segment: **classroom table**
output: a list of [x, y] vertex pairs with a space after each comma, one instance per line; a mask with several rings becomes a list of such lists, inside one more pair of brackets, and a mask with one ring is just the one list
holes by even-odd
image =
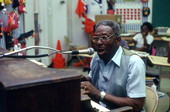
[[[125, 40], [127, 40], [127, 41], [132, 39], [135, 35], [133, 34], [128, 35], [122, 34], [121, 33], [120, 37]], [[170, 37], [170, 36], [166, 35], [155, 35], [157, 34], [153, 35], [155, 41], [165, 41], [161, 38], [164, 37]]]
[[151, 63], [155, 65], [162, 66], [170, 67], [170, 63], [167, 62], [168, 57], [167, 59], [167, 57], [155, 56], [150, 56], [152, 55], [148, 56], [148, 58], [151, 62]]
[[161, 84], [165, 83], [161, 80], [164, 78], [165, 78], [165, 80], [169, 82], [170, 80], [170, 72], [166, 71], [167, 72], [163, 72], [162, 68], [163, 69], [162, 67], [170, 67], [170, 63], [167, 62], [168, 57], [167, 59], [167, 57], [155, 56], [148, 56], [148, 58], [154, 66], [155, 65], [156, 65], [160, 67], [159, 72], [160, 70], [159, 78], [160, 82], [158, 86], [160, 86], [157, 88], [161, 91], [168, 92], [170, 91], [164, 90], [163, 89], [163, 85]]
[[[150, 54], [148, 53], [144, 52], [140, 51], [139, 51], [129, 50], [140, 57], [144, 59], [145, 58]], [[93, 55], [83, 54], [78, 54], [77, 56], [79, 57], [80, 55], [80, 57], [91, 58], [97, 53], [95, 51]], [[83, 65], [85, 65], [83, 61], [82, 59]], [[90, 62], [89, 60], [89, 64], [90, 66]], [[80, 59], [82, 58], [78, 58]], [[85, 69], [85, 66], [84, 67]], [[84, 72], [84, 69], [83, 70]]]
[[142, 51], [129, 50], [132, 52], [142, 58], [145, 58], [149, 56], [149, 53]]

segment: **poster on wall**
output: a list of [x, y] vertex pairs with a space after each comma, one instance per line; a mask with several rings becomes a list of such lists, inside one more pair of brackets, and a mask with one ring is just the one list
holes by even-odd
[[122, 17], [122, 23], [127, 24], [141, 24], [142, 22], [142, 13], [141, 8], [142, 10], [142, 4], [140, 3], [126, 3], [120, 4], [122, 3], [118, 4], [120, 3], [116, 4], [115, 9], [115, 14], [117, 15], [121, 15]]

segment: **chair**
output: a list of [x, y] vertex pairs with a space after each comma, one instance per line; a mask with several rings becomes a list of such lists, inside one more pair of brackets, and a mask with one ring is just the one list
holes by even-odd
[[[148, 86], [146, 86], [146, 93], [145, 104], [145, 108], [146, 112], [156, 112], [156, 111], [158, 107], [158, 99], [159, 99], [156, 91], [152, 88]], [[123, 107], [111, 110], [110, 112], [133, 112], [133, 108], [130, 106], [126, 106], [124, 107]]]
[[[65, 36], [64, 38], [67, 45], [69, 45], [69, 50], [76, 50], [85, 49], [86, 47], [79, 45], [73, 44], [68, 37]], [[78, 60], [84, 65], [84, 63], [82, 59], [77, 55], [76, 55]], [[70, 57], [70, 55], [68, 55], [68, 59], [71, 60]]]
[[68, 44], [70, 48], [70, 50], [76, 50], [85, 49], [86, 47], [79, 45], [77, 45], [71, 42], [69, 38], [65, 36], [64, 38], [67, 45]]
[[152, 88], [148, 86], [146, 86], [146, 92], [145, 105], [146, 109], [145, 107], [146, 111], [147, 112], [156, 112], [156, 111], [158, 107], [158, 99], [159, 99], [156, 91]]
[[152, 43], [148, 48], [146, 51], [147, 52], [151, 55], [156, 55], [156, 47], [153, 42]]

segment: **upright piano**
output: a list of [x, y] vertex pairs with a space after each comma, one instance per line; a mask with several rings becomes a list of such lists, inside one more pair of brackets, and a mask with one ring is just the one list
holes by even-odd
[[[97, 112], [101, 111], [108, 112], [111, 110], [109, 110], [101, 106], [93, 101], [86, 95], [81, 95], [80, 90], [80, 83], [82, 75], [78, 72], [74, 70], [62, 69], [45, 68], [34, 63], [33, 62], [23, 58], [2, 58], [1, 56], [0, 61], [0, 112]], [[1, 48], [0, 49], [0, 55], [7, 51]], [[111, 111], [112, 112], [119, 112], [117, 111]]]
[[[81, 111], [80, 90], [80, 84], [81, 74], [76, 71], [72, 70], [60, 69], [45, 68], [34, 63], [26, 59], [19, 58], [13, 59], [15, 58], [0, 58], [0, 108], [0, 112], [79, 112]], [[6, 52], [4, 49], [0, 48], [0, 53]]]

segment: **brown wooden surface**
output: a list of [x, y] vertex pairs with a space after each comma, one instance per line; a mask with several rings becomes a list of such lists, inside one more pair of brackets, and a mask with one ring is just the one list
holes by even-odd
[[[77, 71], [61, 69], [44, 68], [26, 59], [0, 58], [0, 71], [1, 69], [0, 78], [0, 112], [80, 112], [80, 81], [81, 75]], [[0, 52], [4, 52], [1, 48]]]
[[85, 95], [81, 94], [81, 112], [98, 112], [94, 109], [93, 109], [90, 102], [91, 98], [87, 95]]
[[[161, 37], [167, 36], [165, 37], [170, 37], [170, 36], [162, 35], [152, 35], [154, 36], [154, 40], [159, 41], [163, 41], [163, 39]], [[121, 36], [122, 39], [127, 40], [131, 40], [133, 36], [134, 37], [136, 35], [131, 35], [129, 36]]]
[[62, 70], [58, 69], [58, 70], [50, 68], [45, 68], [37, 65], [28, 60], [24, 59], [17, 59], [5, 58], [1, 58], [0, 61], [1, 74], [0, 77], [0, 82], [3, 83], [4, 88], [8, 89], [23, 88], [24, 86], [28, 86], [27, 87], [31, 84], [38, 85], [45, 83], [53, 83], [65, 81], [76, 79], [80, 78], [76, 76], [79, 74], [74, 71], [70, 70]]
[[95, 18], [95, 23], [97, 23], [102, 20], [111, 20], [115, 21], [120, 24], [121, 24], [121, 15], [96, 15]]
[[170, 63], [168, 63], [168, 58], [167, 57], [155, 56], [150, 56], [152, 55], [148, 56], [148, 57], [152, 64], [161, 66], [165, 66], [170, 67]]

